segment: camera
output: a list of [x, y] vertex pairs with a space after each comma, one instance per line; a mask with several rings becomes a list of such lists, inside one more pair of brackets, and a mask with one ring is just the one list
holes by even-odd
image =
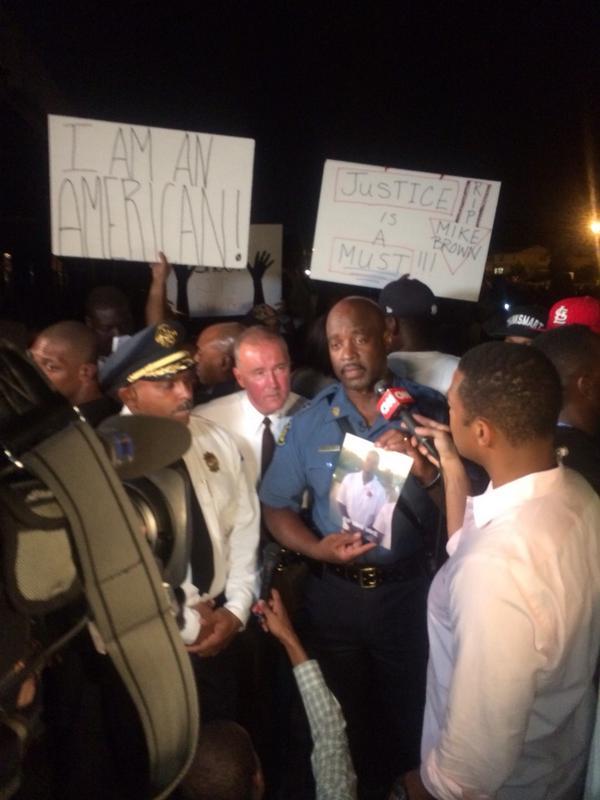
[[0, 343], [0, 628], [3, 632], [0, 671], [0, 798], [10, 797], [18, 789], [20, 767], [31, 732], [21, 700], [30, 680], [88, 626], [112, 663], [139, 716], [148, 758], [148, 777], [145, 798], [166, 798], [187, 768], [194, 751], [198, 728], [198, 704], [192, 670], [178, 631], [176, 594], [186, 572], [189, 552], [188, 517], [189, 486], [174, 463], [190, 445], [187, 428], [172, 420], [117, 417], [108, 420], [95, 432], [77, 410], [52, 390], [25, 356], [9, 344]]

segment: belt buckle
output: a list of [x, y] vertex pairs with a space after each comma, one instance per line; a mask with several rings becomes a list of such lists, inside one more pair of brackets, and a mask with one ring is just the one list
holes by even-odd
[[370, 589], [378, 587], [377, 569], [374, 567], [361, 567], [359, 570], [359, 584], [362, 589]]

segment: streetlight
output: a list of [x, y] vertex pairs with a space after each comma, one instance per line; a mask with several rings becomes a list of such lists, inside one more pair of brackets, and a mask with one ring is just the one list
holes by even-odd
[[600, 219], [595, 218], [590, 221], [589, 226], [590, 230], [594, 236], [595, 251], [597, 267], [600, 273]]

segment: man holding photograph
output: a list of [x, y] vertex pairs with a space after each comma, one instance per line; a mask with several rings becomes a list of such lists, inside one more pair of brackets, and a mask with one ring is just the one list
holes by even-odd
[[[411, 443], [396, 421], [388, 422], [379, 412], [376, 382], [389, 377], [386, 361], [387, 334], [382, 310], [371, 300], [352, 296], [337, 303], [328, 315], [326, 330], [332, 365], [339, 381], [318, 394], [309, 406], [294, 417], [262, 482], [260, 494], [268, 527], [279, 543], [314, 560], [316, 567], [305, 588], [302, 633], [312, 654], [319, 659], [330, 688], [339, 700], [348, 724], [349, 740], [364, 796], [382, 797], [399, 764], [417, 765], [423, 706], [427, 644], [425, 620], [426, 597], [429, 581], [424, 565], [424, 537], [436, 530], [438, 510], [430, 496], [430, 488], [436, 483], [437, 468], [421, 459], [406, 481], [402, 494], [402, 507], [397, 507], [392, 549], [361, 542], [361, 534], [339, 531], [339, 515], [331, 511], [330, 490], [345, 433], [352, 433], [382, 448], [413, 454]], [[433, 390], [408, 382], [401, 383], [413, 399], [409, 408], [445, 422], [446, 412], [445, 399]], [[303, 494], [307, 489], [312, 497], [311, 519], [308, 525], [300, 514]]]

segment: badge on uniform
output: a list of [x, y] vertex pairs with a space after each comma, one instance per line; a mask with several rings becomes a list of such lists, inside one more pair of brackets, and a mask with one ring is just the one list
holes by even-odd
[[178, 331], [174, 327], [167, 323], [161, 323], [155, 328], [154, 339], [161, 347], [168, 348], [173, 346], [177, 340], [178, 336]]
[[207, 451], [203, 455], [205, 462], [207, 466], [211, 472], [218, 472], [220, 468], [220, 465], [218, 460], [214, 453]]
[[277, 440], [277, 445], [282, 445], [285, 443], [286, 437], [291, 425], [291, 420], [289, 420], [284, 427], [281, 432]]

